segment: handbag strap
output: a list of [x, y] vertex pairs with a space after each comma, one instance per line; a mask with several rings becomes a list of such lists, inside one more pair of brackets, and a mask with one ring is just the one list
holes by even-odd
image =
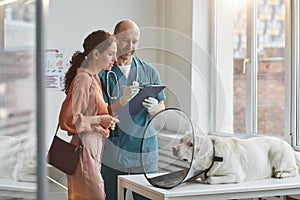
[[[56, 137], [59, 129], [59, 124], [58, 123], [56, 130], [55, 135]], [[83, 145], [80, 137], [79, 136], [80, 147], [84, 146]]]
[[58, 124], [56, 129], [55, 136], [57, 135], [59, 127], [59, 124]]

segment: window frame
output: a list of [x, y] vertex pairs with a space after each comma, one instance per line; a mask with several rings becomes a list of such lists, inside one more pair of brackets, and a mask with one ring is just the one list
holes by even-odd
[[[299, 108], [300, 100], [300, 92], [296, 92], [298, 87], [300, 90], [300, 83], [296, 81], [300, 79], [299, 70], [299, 58], [296, 56], [299, 52], [299, 40], [298, 36], [299, 30], [299, 25], [296, 19], [297, 15], [299, 17], [299, 2], [292, 0], [285, 0], [286, 8], [286, 25], [285, 29], [286, 33], [285, 56], [286, 63], [285, 84], [285, 117], [284, 139], [296, 146], [296, 139], [300, 137], [300, 128], [297, 124], [297, 118], [299, 124], [300, 114]], [[247, 52], [247, 57], [251, 57], [251, 67], [246, 68], [248, 71], [246, 79], [247, 83], [247, 91], [246, 110], [246, 133], [238, 134], [230, 134], [221, 132], [216, 129], [217, 111], [216, 99], [218, 95], [217, 87], [218, 74], [216, 74], [217, 70], [212, 71], [211, 76], [211, 89], [213, 96], [213, 114], [212, 119], [213, 121], [212, 134], [215, 134], [225, 136], [247, 137], [258, 136], [265, 136], [262, 134], [257, 133], [257, 97], [256, 93], [257, 81], [257, 60], [256, 47], [257, 43], [256, 36], [256, 25], [256, 10], [257, 0], [247, 0], [249, 11], [247, 18], [248, 22], [247, 34], [248, 40], [247, 45], [252, 49]], [[212, 43], [212, 55], [215, 62], [215, 66], [218, 66], [218, 55], [217, 33], [218, 29], [217, 20], [217, 6], [218, 0], [214, 0], [211, 5], [212, 16], [211, 16], [213, 39]], [[296, 42], [297, 40], [297, 45], [292, 45]], [[291, 28], [295, 26], [295, 30]], [[298, 66], [294, 68], [290, 66]]]
[[300, 119], [300, 112], [299, 108], [300, 104], [300, 93], [299, 91], [300, 87], [300, 83], [299, 79], [300, 77], [299, 52], [300, 45], [299, 36], [300, 29], [298, 20], [296, 19], [300, 19], [300, 5], [299, 1], [295, 0], [292, 0], [290, 7], [291, 18], [291, 28], [290, 26], [291, 33], [291, 37], [290, 41], [291, 45], [291, 66], [295, 66], [291, 68], [291, 82], [291, 95], [290, 93], [291, 99], [291, 103], [290, 128], [291, 126], [289, 133], [290, 133], [291, 143], [296, 150], [300, 151], [300, 144], [299, 140], [300, 136], [300, 125], [299, 127]]

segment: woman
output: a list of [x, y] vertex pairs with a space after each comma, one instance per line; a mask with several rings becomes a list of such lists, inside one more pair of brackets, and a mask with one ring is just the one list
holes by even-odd
[[78, 51], [74, 53], [70, 62], [71, 65], [65, 76], [65, 85], [64, 90], [67, 96], [62, 105], [59, 118], [59, 122], [61, 129], [68, 131], [68, 135], [72, 135], [71, 143], [79, 146], [81, 142], [83, 146], [80, 157], [80, 161], [74, 175], [68, 176], [68, 200], [104, 200], [105, 196], [103, 179], [100, 173], [102, 152], [104, 144], [104, 137], [109, 137], [109, 129], [114, 129], [118, 119], [113, 117], [108, 114], [107, 106], [103, 100], [101, 83], [97, 75], [102, 69], [112, 66], [116, 59], [116, 54], [117, 48], [116, 43], [112, 35], [107, 32], [102, 30], [98, 30], [88, 35], [85, 39], [83, 44], [84, 52]]

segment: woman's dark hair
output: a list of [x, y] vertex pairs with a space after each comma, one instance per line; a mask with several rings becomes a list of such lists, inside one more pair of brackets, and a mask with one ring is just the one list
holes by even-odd
[[70, 61], [70, 67], [66, 73], [65, 75], [64, 82], [64, 89], [61, 91], [65, 91], [66, 94], [68, 94], [69, 88], [71, 84], [72, 81], [76, 75], [76, 72], [77, 68], [81, 67], [82, 64], [85, 64], [86, 61], [90, 59], [92, 55], [90, 53], [93, 49], [97, 49], [100, 53], [103, 53], [115, 40], [111, 34], [103, 30], [98, 30], [89, 34], [84, 40], [83, 46], [84, 52], [78, 51], [75, 52], [72, 57]]

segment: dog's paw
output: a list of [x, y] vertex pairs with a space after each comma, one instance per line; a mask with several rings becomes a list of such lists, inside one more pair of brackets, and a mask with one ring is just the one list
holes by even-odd
[[206, 181], [207, 181], [208, 184], [216, 184], [231, 183], [236, 183], [241, 181], [240, 179], [233, 175], [225, 175], [221, 176], [212, 176], [208, 177]]
[[285, 178], [292, 177], [296, 176], [296, 172], [292, 171], [276, 171], [274, 174], [274, 178]]
[[199, 183], [205, 184], [208, 184], [207, 179], [203, 179], [199, 178], [195, 180]]
[[198, 183], [207, 184], [207, 180], [204, 180], [199, 177], [199, 178], [190, 179], [189, 182]]
[[208, 177], [206, 180], [206, 183], [211, 184], [219, 184], [224, 182], [224, 180], [220, 177], [214, 176], [210, 176], [212, 177]]

